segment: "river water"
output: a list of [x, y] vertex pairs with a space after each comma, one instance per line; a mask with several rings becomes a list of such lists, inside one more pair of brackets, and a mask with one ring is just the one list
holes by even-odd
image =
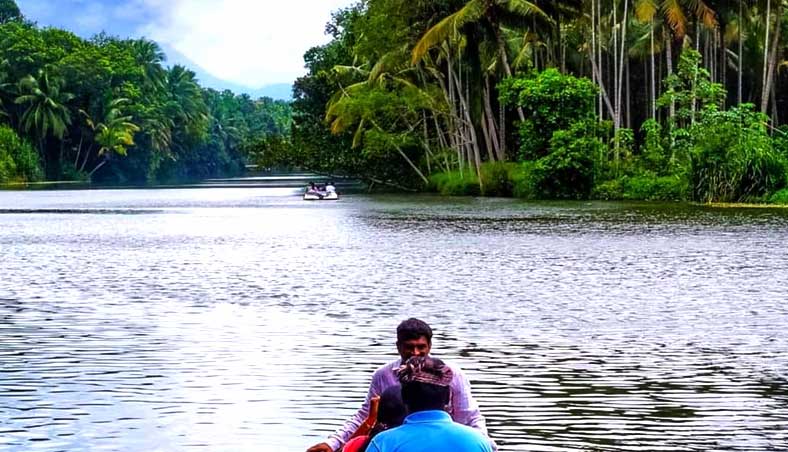
[[326, 436], [362, 402], [372, 370], [395, 356], [394, 328], [411, 315], [430, 321], [435, 330], [433, 354], [460, 364], [467, 372], [491, 433], [504, 451], [788, 451], [788, 211], [773, 209], [716, 209], [690, 206], [601, 203], [527, 203], [514, 200], [352, 195], [335, 202], [303, 202], [292, 189], [250, 188], [207, 188], [199, 189], [0, 192], [0, 450], [247, 451], [302, 451]]

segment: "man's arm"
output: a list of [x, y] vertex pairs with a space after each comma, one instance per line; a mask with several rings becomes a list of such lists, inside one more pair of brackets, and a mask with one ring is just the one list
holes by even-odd
[[371, 399], [379, 395], [381, 391], [379, 387], [379, 379], [377, 373], [374, 374], [365, 400], [360, 408], [353, 417], [352, 417], [341, 427], [328, 438], [326, 442], [331, 448], [334, 451], [338, 450], [341, 446], [345, 444], [366, 419], [369, 414]]
[[471, 387], [468, 379], [459, 367], [453, 367], [454, 378], [451, 384], [452, 393], [451, 408], [451, 414], [454, 421], [471, 427], [481, 431], [483, 434], [487, 435], [487, 430], [485, 420], [480, 411], [477, 403], [471, 393]]
[[[478, 430], [489, 438], [485, 420], [480, 411], [478, 404], [471, 394], [471, 386], [469, 380], [461, 369], [456, 366], [451, 366], [455, 376], [451, 384], [451, 415], [454, 421], [461, 424], [466, 425]], [[494, 441], [490, 438], [490, 444], [493, 451], [497, 450], [497, 446]]]

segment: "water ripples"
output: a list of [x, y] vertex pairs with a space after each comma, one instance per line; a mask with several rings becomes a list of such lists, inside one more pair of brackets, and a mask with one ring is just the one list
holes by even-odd
[[788, 311], [784, 278], [788, 257], [782, 250], [788, 238], [788, 214], [778, 210], [720, 210], [688, 206], [591, 203], [543, 203], [422, 197], [347, 197], [336, 203], [301, 203], [297, 197], [261, 189], [198, 189], [0, 193], [0, 263], [0, 450], [233, 450], [300, 451], [320, 440], [353, 413], [364, 396], [372, 370], [394, 357], [394, 327], [411, 314], [428, 319], [436, 329], [434, 353], [463, 365], [501, 451], [788, 451]]

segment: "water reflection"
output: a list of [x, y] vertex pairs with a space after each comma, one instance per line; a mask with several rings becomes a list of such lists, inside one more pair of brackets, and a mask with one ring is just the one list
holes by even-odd
[[788, 213], [778, 210], [720, 210], [694, 207], [580, 203], [531, 203], [497, 200], [349, 196], [335, 203], [302, 203], [293, 190], [213, 189], [0, 193], [0, 261], [3, 265], [0, 295], [0, 450], [240, 450], [301, 451], [328, 433], [357, 408], [374, 368], [394, 356], [393, 331], [398, 321], [412, 314], [426, 318], [436, 327], [435, 353], [463, 364], [491, 429], [502, 450], [559, 451], [776, 451], [788, 449], [788, 340], [783, 332], [788, 320], [784, 279], [788, 258], [781, 250], [788, 237]]

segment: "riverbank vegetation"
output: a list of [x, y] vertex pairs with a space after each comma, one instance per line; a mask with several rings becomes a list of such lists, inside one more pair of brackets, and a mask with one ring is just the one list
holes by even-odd
[[247, 96], [200, 87], [193, 72], [181, 66], [165, 66], [163, 53], [157, 44], [145, 39], [124, 39], [102, 34], [86, 40], [58, 28], [41, 28], [26, 21], [12, 0], [3, 0], [0, 4], [0, 182], [50, 180], [88, 180], [109, 183], [142, 183], [164, 181], [178, 181], [241, 174], [247, 159], [245, 148], [255, 141], [288, 133], [292, 116], [289, 103], [265, 98], [254, 100]]
[[295, 82], [294, 124], [290, 141], [262, 141], [254, 148], [256, 159], [265, 164], [285, 164], [419, 190], [431, 189], [442, 193], [517, 196], [529, 198], [687, 200], [703, 202], [785, 202], [788, 152], [786, 105], [788, 93], [788, 21], [784, 0], [696, 1], [626, 0], [365, 0], [336, 14], [327, 27], [333, 41], [311, 50], [304, 56], [309, 73]]

